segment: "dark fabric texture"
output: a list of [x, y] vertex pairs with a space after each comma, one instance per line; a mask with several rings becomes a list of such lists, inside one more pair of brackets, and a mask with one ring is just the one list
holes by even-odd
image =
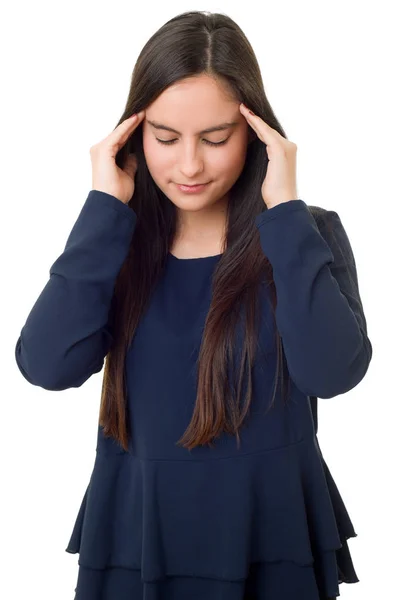
[[[277, 294], [276, 320], [292, 385], [288, 404], [282, 403], [279, 388], [273, 408], [266, 412], [275, 376], [276, 352], [267, 286], [260, 286], [262, 305], [251, 409], [242, 431], [240, 448], [233, 437], [223, 434], [211, 448], [203, 446], [190, 451], [176, 444], [190, 423], [196, 395], [196, 364], [204, 323], [211, 300], [211, 277], [222, 255], [193, 259], [180, 259], [169, 253], [165, 269], [126, 355], [127, 404], [132, 435], [128, 452], [104, 434], [99, 425], [94, 466], [66, 550], [80, 556], [75, 600], [288, 600], [328, 600], [339, 595], [338, 584], [358, 582], [347, 541], [357, 535], [340, 494], [323, 457], [317, 437], [317, 398], [329, 399], [353, 389], [365, 376], [373, 353], [357, 282], [356, 265], [348, 238], [337, 212], [311, 207], [298, 198], [258, 214], [255, 221], [262, 249], [272, 264]], [[115, 281], [128, 252], [138, 218], [132, 209], [111, 195], [91, 190], [60, 256], [50, 268], [50, 278], [30, 312], [16, 344], [15, 357], [21, 373], [29, 383], [54, 392], [80, 386], [101, 369], [113, 338], [108, 319]], [[238, 326], [237, 361], [244, 333]]]

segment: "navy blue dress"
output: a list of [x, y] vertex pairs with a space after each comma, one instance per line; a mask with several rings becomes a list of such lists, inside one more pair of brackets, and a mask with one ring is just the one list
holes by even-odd
[[[276, 352], [267, 286], [259, 288], [264, 297], [250, 413], [241, 431], [241, 447], [233, 436], [223, 434], [212, 447], [201, 446], [190, 451], [176, 444], [190, 423], [196, 395], [196, 363], [204, 323], [211, 300], [211, 278], [222, 255], [181, 260], [169, 253], [165, 269], [126, 356], [127, 399], [132, 439], [127, 452], [99, 430], [93, 470], [66, 551], [80, 554], [75, 600], [325, 600], [339, 595], [338, 583], [358, 581], [346, 541], [356, 534], [344, 504], [319, 448], [313, 400], [345, 394], [364, 378], [373, 354], [358, 288], [356, 266], [347, 235], [336, 212], [319, 209], [332, 227], [319, 229], [304, 200], [296, 199], [267, 210], [256, 217], [261, 246], [273, 267], [278, 302], [276, 316], [291, 382], [289, 403], [280, 402], [280, 385], [273, 408], [266, 412], [275, 378]], [[31, 384], [57, 391], [80, 386], [93, 374], [101, 371], [112, 337], [107, 322], [115, 281], [127, 254], [137, 219], [135, 212], [112, 195], [91, 190], [67, 241], [64, 251], [50, 268], [50, 278], [30, 312], [16, 345], [15, 356], [20, 372]], [[239, 330], [238, 349], [243, 334]]]

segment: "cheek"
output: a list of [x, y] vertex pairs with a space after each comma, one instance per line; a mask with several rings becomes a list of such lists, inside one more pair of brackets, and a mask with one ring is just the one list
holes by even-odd
[[143, 149], [146, 160], [149, 165], [157, 160], [158, 156], [157, 157], [158, 150], [157, 146], [153, 139], [149, 138], [151, 137], [144, 132], [143, 139]]
[[242, 168], [245, 161], [246, 155], [246, 147], [241, 145], [236, 145], [228, 150], [227, 148], [225, 152], [216, 152], [212, 164], [214, 169], [228, 174], [235, 173], [237, 170]]
[[161, 176], [168, 165], [168, 155], [164, 152], [162, 146], [155, 141], [147, 136], [143, 136], [143, 150], [148, 169], [154, 178]]

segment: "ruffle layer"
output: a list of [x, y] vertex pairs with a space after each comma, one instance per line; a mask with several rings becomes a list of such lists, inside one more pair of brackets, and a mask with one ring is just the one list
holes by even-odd
[[244, 581], [233, 581], [181, 576], [169, 576], [155, 582], [143, 582], [139, 570], [125, 569], [115, 567], [99, 570], [94, 570], [80, 566], [76, 591], [75, 600], [231, 600], [294, 600], [306, 598], [308, 600], [333, 600], [337, 597], [327, 597], [318, 587], [313, 566], [300, 566], [290, 562], [279, 562], [275, 563], [251, 563], [248, 579]]
[[[114, 577], [125, 577], [128, 585], [141, 587], [141, 599], [158, 600], [159, 589], [175, 579], [184, 590], [186, 578], [193, 584], [195, 578], [205, 586], [212, 584], [216, 599], [231, 598], [243, 599], [244, 590], [258, 585], [267, 591], [266, 596], [271, 600], [283, 599], [282, 587], [295, 586], [288, 595], [301, 592], [310, 600], [340, 596], [337, 584], [358, 582], [348, 547], [347, 540], [356, 534], [339, 492], [320, 451], [316, 435], [288, 446], [259, 453], [221, 459], [180, 461], [143, 460], [127, 452], [97, 454], [91, 478], [83, 499], [66, 552], [79, 554], [80, 571], [77, 588], [77, 600], [82, 586], [88, 589], [92, 579], [92, 591]], [[198, 598], [214, 598], [209, 589], [206, 596], [199, 593]], [[84, 600], [96, 600], [96, 596], [87, 594]], [[280, 596], [274, 586], [280, 581]]]

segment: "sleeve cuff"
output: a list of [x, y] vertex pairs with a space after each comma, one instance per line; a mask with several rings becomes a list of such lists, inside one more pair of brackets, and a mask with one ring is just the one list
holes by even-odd
[[133, 209], [114, 196], [110, 194], [97, 190], [93, 189], [89, 192], [87, 200], [87, 204], [95, 203], [102, 206], [107, 206], [115, 210], [121, 214], [132, 220], [136, 220], [136, 214]]
[[268, 208], [256, 216], [255, 221], [256, 226], [259, 228], [265, 223], [277, 218], [278, 218], [282, 215], [300, 210], [302, 211], [307, 210], [308, 212], [308, 206], [303, 200], [299, 199], [295, 199], [277, 205], [269, 209]]

